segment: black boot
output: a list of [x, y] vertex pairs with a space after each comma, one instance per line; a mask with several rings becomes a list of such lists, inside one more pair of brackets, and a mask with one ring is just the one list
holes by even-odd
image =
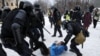
[[52, 37], [55, 37], [57, 35], [52, 35]]
[[76, 53], [74, 49], [72, 49], [68, 50], [74, 53]]
[[42, 39], [42, 41], [46, 41], [46, 39]]
[[76, 53], [77, 56], [82, 56], [82, 54], [78, 52], [77, 52], [73, 49], [68, 50], [74, 53]]

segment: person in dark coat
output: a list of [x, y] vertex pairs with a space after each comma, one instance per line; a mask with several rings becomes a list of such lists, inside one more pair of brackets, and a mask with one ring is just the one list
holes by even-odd
[[99, 19], [100, 13], [99, 15], [99, 10], [100, 9], [96, 8], [93, 13], [93, 28], [96, 28], [97, 24], [97, 23]]
[[81, 23], [82, 17], [81, 10], [80, 6], [76, 6], [74, 9], [74, 11], [72, 17], [72, 21], [76, 21], [77, 22], [81, 25], [83, 25]]
[[43, 28], [45, 26], [45, 22], [43, 14], [40, 8], [40, 5], [39, 4], [35, 4], [34, 6], [35, 10], [35, 15], [38, 20], [37, 23], [38, 21], [37, 28], [38, 28], [40, 32], [40, 36], [42, 39], [42, 41], [45, 41], [44, 37], [44, 33]]
[[31, 18], [30, 21], [31, 22], [29, 28], [28, 29], [27, 36], [30, 38], [29, 43], [32, 50], [33, 50], [33, 45], [34, 47], [33, 43], [36, 41], [39, 41], [40, 34], [37, 26], [38, 22], [37, 23], [38, 20], [35, 16], [34, 12], [32, 10], [31, 14], [33, 14], [29, 17]]
[[70, 13], [70, 19], [72, 20], [74, 10], [73, 12], [73, 9], [71, 9], [69, 15]]
[[63, 35], [62, 36], [61, 25], [61, 17], [60, 13], [57, 8], [54, 7], [53, 9], [53, 13], [54, 23], [54, 35], [53, 33], [52, 37], [55, 37], [58, 30], [59, 33], [59, 36], [57, 37], [62, 37]]
[[88, 28], [90, 25], [92, 21], [91, 13], [88, 11], [84, 14], [83, 21], [83, 26], [87, 31], [88, 29]]
[[48, 11], [48, 16], [50, 24], [51, 24], [51, 28], [52, 28], [53, 22], [54, 21], [53, 17], [53, 13], [50, 7]]
[[82, 54], [76, 46], [81, 44], [79, 44], [79, 43], [75, 41], [76, 38], [78, 34], [82, 31], [82, 35], [86, 37], [89, 35], [87, 34], [83, 33], [88, 31], [84, 30], [83, 29], [82, 27], [79, 23], [71, 21], [69, 22], [63, 21], [62, 25], [64, 25], [64, 27], [67, 31], [67, 34], [65, 38], [64, 37], [65, 44], [64, 42], [65, 45], [68, 44], [69, 40], [71, 39], [72, 35], [76, 35], [75, 36], [71, 41], [70, 47], [71, 49], [69, 50], [75, 53], [76, 53], [77, 56], [82, 56]]
[[90, 5], [89, 8], [90, 13], [92, 13], [95, 7], [93, 6], [95, 5]]
[[33, 9], [32, 4], [30, 2], [26, 1], [21, 1], [19, 5], [19, 6], [20, 7], [15, 9], [10, 12], [9, 13], [5, 19], [7, 19], [3, 22], [1, 30], [1, 39], [4, 46], [4, 47], [9, 48], [17, 52], [19, 55], [24, 56], [29, 56], [33, 55], [34, 56], [32, 53], [32, 51], [33, 50], [29, 49], [29, 45], [28, 44], [24, 39], [27, 35], [26, 35], [28, 27], [29, 27], [30, 23], [30, 18], [29, 18], [31, 14], [31, 12]]

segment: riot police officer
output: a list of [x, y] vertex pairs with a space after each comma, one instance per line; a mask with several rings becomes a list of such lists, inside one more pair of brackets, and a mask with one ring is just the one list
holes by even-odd
[[30, 48], [29, 50], [29, 45], [28, 44], [24, 39], [26, 36], [27, 30], [29, 26], [30, 22], [30, 18], [29, 18], [31, 14], [32, 9], [33, 11], [32, 4], [30, 2], [26, 1], [21, 1], [19, 7], [19, 8], [13, 10], [9, 13], [5, 19], [7, 19], [3, 22], [1, 30], [1, 39], [3, 43], [3, 45], [7, 48], [9, 48], [16, 51], [19, 55], [24, 56], [31, 56], [32, 54], [32, 52]]
[[60, 13], [57, 8], [53, 7], [53, 14], [54, 22], [53, 20], [54, 24], [54, 35], [53, 33], [52, 37], [55, 37], [58, 30], [59, 33], [59, 36], [57, 37], [62, 37], [63, 36], [61, 30], [61, 17]]
[[43, 14], [40, 8], [40, 5], [36, 3], [35, 5], [34, 3], [34, 7], [35, 11], [34, 10], [35, 15], [38, 20], [37, 23], [38, 21], [37, 26], [38, 30], [39, 28], [41, 39], [42, 37], [42, 41], [45, 41], [44, 36], [43, 28], [45, 24], [45, 22]]

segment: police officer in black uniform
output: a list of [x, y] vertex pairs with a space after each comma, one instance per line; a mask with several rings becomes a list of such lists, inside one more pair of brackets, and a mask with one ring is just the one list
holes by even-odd
[[34, 3], [35, 12], [34, 12], [37, 19], [38, 19], [37, 23], [38, 21], [37, 25], [37, 29], [38, 28], [40, 32], [40, 36], [42, 37], [42, 41], [45, 41], [44, 36], [43, 28], [45, 24], [45, 22], [43, 14], [40, 8], [40, 5], [36, 3], [35, 5]]
[[90, 36], [89, 35], [88, 31], [83, 28], [82, 27], [78, 22], [73, 21], [67, 22], [65, 21], [61, 24], [64, 25], [64, 29], [68, 30], [67, 31], [67, 34], [64, 40], [65, 41], [65, 45], [68, 44], [69, 40], [71, 39], [72, 35], [76, 35], [75, 36], [71, 41], [70, 47], [71, 49], [69, 50], [75, 53], [76, 53], [77, 56], [82, 56], [82, 54], [78, 48], [77, 49], [77, 45], [81, 45], [79, 43], [75, 42], [76, 37], [80, 32], [82, 30], [83, 35], [86, 37]]
[[29, 50], [29, 45], [28, 44], [24, 39], [26, 36], [27, 30], [30, 24], [30, 18], [29, 18], [31, 14], [32, 9], [33, 11], [32, 4], [30, 2], [26, 1], [21, 1], [19, 7], [19, 8], [13, 10], [9, 13], [5, 19], [7, 19], [3, 22], [1, 30], [1, 39], [3, 43], [3, 45], [7, 48], [9, 48], [15, 50], [19, 55], [24, 56], [31, 56], [32, 54], [32, 52], [30, 48]]
[[62, 37], [63, 36], [61, 30], [61, 17], [60, 13], [57, 8], [53, 7], [52, 10], [53, 8], [53, 14], [54, 22], [53, 20], [54, 24], [54, 35], [53, 33], [52, 37], [55, 37], [58, 30], [59, 33], [59, 36], [57, 37]]
[[[39, 13], [35, 13], [38, 11], [34, 11], [37, 9], [33, 7], [34, 8], [32, 12], [31, 11], [31, 16], [28, 18], [30, 18], [30, 22], [31, 22], [28, 29], [27, 34], [27, 35], [30, 39], [29, 43], [30, 41], [30, 46], [32, 51], [37, 51], [35, 50], [40, 49], [41, 53], [44, 55], [48, 55], [49, 53], [48, 49], [44, 43], [40, 41], [39, 40], [40, 34], [42, 34], [38, 32], [42, 29], [39, 30], [39, 26], [40, 28], [42, 24], [40, 25], [39, 25], [41, 22], [39, 18], [37, 17], [41, 15], [39, 11]], [[37, 7], [36, 4], [35, 6]]]
[[77, 22], [81, 25], [83, 24], [81, 24], [82, 16], [81, 9], [79, 5], [77, 5], [74, 9], [74, 11], [72, 17], [72, 21], [76, 21]]

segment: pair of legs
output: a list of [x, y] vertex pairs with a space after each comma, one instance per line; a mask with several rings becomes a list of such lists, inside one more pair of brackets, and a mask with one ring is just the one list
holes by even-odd
[[38, 42], [40, 35], [40, 34], [37, 28], [32, 28], [31, 30], [30, 28], [27, 34], [30, 39], [29, 43], [30, 41], [30, 45], [31, 49], [35, 48], [33, 47], [34, 45], [33, 44], [34, 42]]
[[45, 41], [44, 36], [43, 27], [39, 27], [38, 30], [39, 28], [41, 39], [42, 37], [42, 41]]
[[70, 49], [71, 47], [70, 51], [74, 52], [75, 53], [76, 53], [77, 56], [82, 56], [81, 51], [80, 53], [79, 49], [75, 46], [80, 45], [75, 42], [75, 38], [74, 37], [71, 41]]
[[55, 37], [58, 30], [59, 34], [59, 37], [62, 37], [61, 26], [56, 24], [54, 27], [54, 35], [53, 33], [52, 37]]
[[[30, 38], [30, 45], [31, 45], [31, 48], [34, 51], [40, 48], [40, 50], [43, 55], [48, 55], [49, 54], [48, 48], [46, 46], [44, 43], [39, 41], [39, 37], [40, 37], [40, 35], [39, 32], [37, 28], [34, 28], [33, 30], [29, 30], [29, 32], [28, 32], [28, 36]], [[34, 45], [33, 44], [34, 43]], [[33, 46], [34, 46], [34, 47]]]
[[93, 19], [93, 27], [96, 28], [97, 24], [97, 22], [98, 20]]
[[53, 17], [49, 16], [49, 21], [51, 25], [51, 29], [52, 28], [53, 22], [53, 20], [54, 22]]
[[[19, 55], [24, 56], [31, 56], [32, 54], [31, 48], [30, 50], [29, 47], [28, 43], [24, 40], [22, 40], [22, 44], [17, 43], [16, 47], [13, 42], [15, 41], [13, 40], [8, 39], [6, 40], [7, 42], [3, 43], [4, 47], [7, 48], [11, 49], [17, 52]], [[8, 42], [8, 41], [9, 41], [10, 42]]]

